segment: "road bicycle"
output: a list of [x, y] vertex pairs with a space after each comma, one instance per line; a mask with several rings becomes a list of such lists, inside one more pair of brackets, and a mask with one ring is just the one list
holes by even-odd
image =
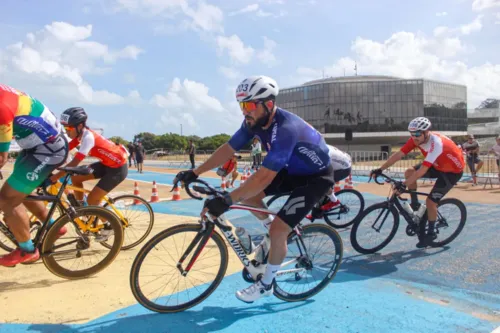
[[[393, 191], [386, 201], [372, 205], [364, 210], [352, 227], [350, 235], [351, 244], [356, 251], [363, 254], [369, 254], [379, 251], [389, 244], [396, 234], [399, 226], [400, 215], [407, 221], [406, 236], [424, 235], [426, 231], [427, 219], [427, 211], [419, 218], [414, 212], [412, 215], [403, 208], [403, 203], [408, 200], [398, 195]], [[467, 213], [465, 205], [459, 200], [455, 198], [444, 198], [438, 202], [438, 214], [435, 226], [437, 237], [426, 244], [432, 247], [440, 247], [448, 244], [454, 240], [460, 233], [465, 225], [467, 217]], [[459, 216], [456, 230], [450, 229], [452, 219], [445, 212], [453, 209], [459, 212]], [[391, 184], [393, 188], [401, 182], [383, 174], [375, 176], [375, 182], [381, 186], [385, 183], [377, 180], [380, 177], [384, 178], [386, 182]], [[386, 221], [391, 214], [394, 222], [391, 226], [386, 227]], [[376, 240], [376, 236], [381, 234], [382, 226], [387, 228], [383, 229], [387, 232], [381, 236], [382, 241]], [[417, 192], [415, 194], [427, 197], [429, 193]], [[373, 221], [367, 217], [373, 213], [377, 218]], [[365, 224], [369, 227], [367, 230], [361, 229]], [[409, 190], [405, 190], [400, 194], [410, 193]], [[367, 245], [363, 242], [373, 243], [376, 245]], [[375, 231], [375, 234], [369, 233], [370, 229]]]
[[[143, 306], [152, 311], [163, 313], [169, 313], [183, 311], [197, 305], [214, 292], [224, 278], [229, 263], [228, 244], [244, 267], [243, 273], [254, 282], [260, 279], [265, 271], [266, 263], [250, 259], [233, 232], [233, 228], [223, 214], [214, 220], [209, 216], [195, 223], [177, 225], [161, 232], [148, 241], [139, 252], [133, 263], [130, 274], [130, 286], [135, 299]], [[310, 298], [327, 286], [337, 273], [343, 256], [343, 244], [341, 238], [335, 229], [327, 225], [314, 223], [295, 227], [288, 236], [288, 253], [273, 283], [275, 296], [285, 301], [300, 301]], [[190, 189], [187, 182], [185, 186], [186, 192], [194, 199], [202, 200], [200, 195], [219, 196], [227, 192], [216, 190], [200, 178], [190, 183], [200, 183]], [[246, 205], [235, 204], [230, 206], [230, 210], [256, 211], [276, 216], [276, 212]], [[156, 287], [151, 284], [160, 281], [167, 282], [164, 286]], [[163, 250], [171, 250], [172, 254], [159, 253]], [[321, 250], [317, 249], [312, 245], [321, 246]], [[177, 275], [180, 279], [174, 280]]]
[[[340, 204], [327, 211], [323, 211], [320, 207], [329, 202], [330, 200], [327, 195], [319, 202], [313, 208], [310, 215], [309, 221], [313, 222], [317, 219], [324, 219], [327, 224], [335, 228], [345, 228], [353, 224], [356, 219], [357, 219], [364, 209], [365, 203], [364, 199], [361, 193], [354, 189], [343, 189], [334, 193], [340, 202]], [[279, 207], [283, 206], [291, 193], [283, 193], [281, 194], [276, 194], [269, 199], [266, 204], [270, 208], [272, 208], [273, 204]]]
[[[25, 201], [43, 201], [52, 203], [46, 220], [31, 227], [34, 235], [33, 242], [36, 248], [40, 251], [40, 255], [46, 268], [58, 277], [69, 279], [78, 279], [88, 277], [96, 274], [111, 264], [119, 253], [123, 242], [123, 229], [120, 221], [114, 213], [100, 206], [75, 207], [63, 204], [62, 196], [71, 175], [88, 175], [92, 171], [85, 167], [62, 167], [58, 169], [67, 172], [57, 195], [52, 195], [47, 192], [47, 183], [42, 184], [36, 191], [36, 195], [30, 195], [26, 197]], [[103, 256], [101, 252], [91, 248], [93, 238], [104, 228], [112, 231], [112, 242], [108, 253]], [[0, 220], [0, 234], [4, 236], [17, 248], [19, 244], [12, 233], [4, 222]], [[76, 234], [71, 241], [65, 235], [61, 237], [58, 233], [66, 225], [68, 235], [72, 231]], [[76, 265], [68, 262], [72, 259], [79, 259], [83, 262], [89, 260], [92, 266], [85, 268], [80, 263]], [[57, 208], [62, 213], [50, 226], [49, 222]], [[13, 249], [5, 242], [0, 242], [0, 247], [8, 251]], [[88, 257], [97, 253], [101, 258], [93, 260]], [[96, 224], [96, 220], [101, 222]], [[67, 262], [69, 267], [66, 267]]]

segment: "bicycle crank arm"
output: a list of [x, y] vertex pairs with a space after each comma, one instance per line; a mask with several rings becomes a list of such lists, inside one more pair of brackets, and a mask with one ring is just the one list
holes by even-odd
[[304, 268], [295, 268], [297, 269], [282, 270], [278, 271], [276, 275], [277, 276], [289, 275], [299, 273], [304, 272], [307, 270]]

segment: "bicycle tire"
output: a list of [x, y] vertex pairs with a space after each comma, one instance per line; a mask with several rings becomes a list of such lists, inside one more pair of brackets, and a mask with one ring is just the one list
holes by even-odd
[[[138, 196], [134, 195], [130, 195], [121, 195], [115, 198], [110, 198], [115, 206], [116, 202], [123, 199], [140, 201], [147, 208], [150, 217], [148, 227], [146, 231], [139, 239], [134, 242], [130, 244], [126, 244], [126, 238], [124, 234], [124, 241], [122, 246], [122, 250], [127, 250], [133, 248], [145, 240], [152, 230], [154, 223], [154, 213], [152, 208], [148, 202], [144, 199]], [[106, 241], [101, 243], [105, 248], [110, 248], [110, 246]], [[102, 207], [107, 208], [109, 205], [106, 201], [106, 204]], [[126, 227], [124, 227], [124, 233], [126, 233]], [[118, 211], [120, 209], [115, 207]], [[123, 226], [123, 221], [122, 224]], [[121, 219], [117, 216], [121, 220]]]
[[[111, 227], [114, 233], [114, 243], [108, 254], [95, 266], [79, 271], [75, 271], [67, 269], [59, 265], [52, 255], [47, 255], [58, 238], [58, 232], [61, 227], [68, 223], [72, 223], [70, 217], [65, 215], [56, 220], [47, 233], [42, 243], [42, 258], [45, 265], [50, 272], [59, 277], [72, 280], [76, 279], [80, 279], [92, 276], [98, 273], [110, 265], [114, 260], [120, 251], [123, 240], [123, 230], [121, 222], [115, 214], [104, 208], [99, 206], [87, 206], [75, 208], [76, 213], [76, 217], [84, 215], [97, 217], [107, 221]], [[76, 222], [74, 227], [77, 228]]]
[[448, 244], [454, 240], [460, 234], [464, 227], [466, 222], [467, 216], [467, 212], [466, 207], [463, 202], [455, 198], [446, 198], [439, 201], [438, 208], [439, 212], [439, 207], [445, 204], [451, 204], [456, 205], [459, 209], [461, 213], [461, 218], [457, 230], [450, 236], [442, 241], [437, 242], [433, 241], [429, 241], [429, 245], [432, 247], [441, 247]]
[[[350, 237], [351, 244], [355, 250], [359, 253], [364, 254], [371, 254], [381, 250], [390, 243], [396, 234], [399, 226], [399, 213], [394, 206], [388, 207], [388, 202], [384, 202], [372, 205], [362, 212], [357, 221], [355, 221], [351, 230]], [[391, 231], [389, 235], [382, 243], [375, 247], [370, 249], [367, 249], [361, 246], [358, 241], [357, 232], [360, 225], [363, 221], [366, 216], [377, 209], [388, 210], [393, 215], [394, 219], [394, 224]]]
[[[7, 239], [8, 243], [6, 243], [2, 240], [0, 240], [0, 248], [10, 253], [11, 252], [15, 250], [16, 249], [10, 246], [11, 243], [14, 247], [16, 245], [14, 244], [6, 237], [6, 241]], [[32, 240], [37, 231], [38, 233], [39, 226], [30, 226], [30, 234], [31, 234], [35, 231], [36, 231], [35, 234], [32, 235]], [[62, 209], [59, 204], [56, 204], [57, 207], [55, 208], [58, 210], [59, 216], [65, 215]], [[31, 220], [31, 216], [29, 219]], [[7, 226], [6, 224], [5, 222], [5, 226]]]
[[[343, 255], [343, 244], [342, 239], [336, 230], [333, 228], [324, 224], [313, 223], [302, 227], [301, 236], [302, 237], [308, 233], [313, 232], [319, 232], [328, 235], [333, 241], [335, 248], [335, 259], [332, 261], [333, 265], [329, 272], [321, 282], [315, 287], [305, 292], [294, 295], [281, 290], [281, 289], [276, 281], [274, 281], [274, 290], [273, 292], [276, 297], [284, 301], [290, 302], [303, 301], [315, 295], [325, 288], [336, 275], [341, 264]], [[289, 234], [288, 239], [296, 236], [295, 230]]]
[[291, 194], [289, 193], [282, 193], [280, 194], [276, 194], [271, 197], [266, 203], [267, 207], [270, 207], [272, 203], [278, 199], [280, 197], [284, 196], [288, 196]]
[[[360, 209], [357, 215], [350, 221], [346, 223], [336, 223], [329, 219], [328, 215], [325, 212], [324, 217], [324, 219], [327, 224], [335, 228], [345, 228], [353, 224], [360, 215], [363, 212], [365, 203], [364, 198], [360, 192], [354, 189], [343, 189], [335, 193], [336, 196], [341, 197], [341, 195], [345, 193], [349, 193], [353, 194], [359, 199], [360, 203]], [[339, 199], [341, 203], [343, 201]]]
[[181, 305], [173, 306], [161, 306], [150, 301], [143, 293], [139, 285], [139, 274], [143, 261], [152, 249], [161, 241], [173, 235], [184, 232], [198, 232], [202, 229], [202, 224], [181, 224], [164, 230], [152, 238], [141, 248], [132, 265], [130, 275], [130, 286], [135, 299], [144, 307], [152, 311], [160, 313], [172, 313], [184, 311], [200, 303], [213, 293], [223, 279], [228, 265], [228, 251], [226, 243], [220, 234], [214, 230], [210, 237], [217, 246], [221, 254], [221, 265], [214, 280], [205, 292], [191, 301]]

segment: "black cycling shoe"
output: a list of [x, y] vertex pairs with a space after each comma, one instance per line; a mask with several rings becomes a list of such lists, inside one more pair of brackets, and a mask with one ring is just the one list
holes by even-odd
[[430, 242], [437, 238], [437, 236], [434, 230], [429, 230], [426, 235], [422, 236], [424, 237], [419, 236], [419, 241], [416, 245], [417, 248], [424, 248], [428, 246]]

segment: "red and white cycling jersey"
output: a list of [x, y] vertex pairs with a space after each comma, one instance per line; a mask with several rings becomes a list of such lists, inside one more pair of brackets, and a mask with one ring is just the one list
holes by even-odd
[[433, 167], [438, 171], [454, 173], [459, 173], [463, 171], [465, 164], [461, 149], [448, 137], [438, 133], [431, 132], [428, 142], [418, 146], [416, 146], [411, 137], [401, 149], [401, 151], [406, 155], [415, 148], [419, 148], [425, 158], [423, 165], [429, 167]]
[[99, 134], [89, 129], [84, 129], [81, 141], [76, 138], [69, 143], [69, 151], [80, 145], [78, 152], [75, 156], [75, 159], [82, 160], [87, 156], [91, 156], [100, 159], [103, 165], [113, 168], [121, 167], [123, 165], [127, 162], [127, 150], [121, 145], [117, 145], [103, 137]]

